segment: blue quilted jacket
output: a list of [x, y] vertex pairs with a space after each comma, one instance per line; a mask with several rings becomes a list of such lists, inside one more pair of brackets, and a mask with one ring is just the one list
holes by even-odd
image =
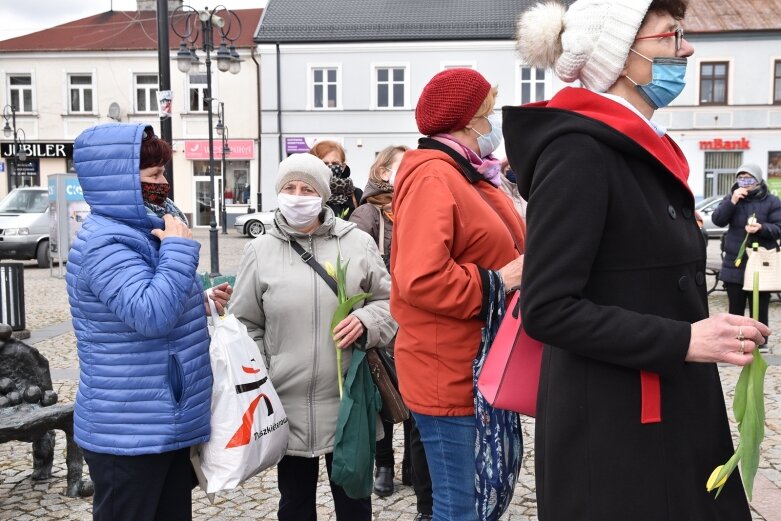
[[68, 257], [66, 281], [78, 348], [80, 375], [74, 418], [75, 439], [79, 446], [90, 451], [119, 455], [137, 455], [167, 452], [203, 442], [209, 439], [212, 377], [208, 352], [210, 342], [203, 304], [202, 286], [196, 272], [200, 245], [191, 239], [168, 238], [161, 242], [149, 232], [155, 228], [163, 228], [163, 221], [143, 207], [138, 164], [144, 124], [107, 124], [87, 129], [75, 140], [74, 161], [85, 199], [92, 210], [73, 243]]

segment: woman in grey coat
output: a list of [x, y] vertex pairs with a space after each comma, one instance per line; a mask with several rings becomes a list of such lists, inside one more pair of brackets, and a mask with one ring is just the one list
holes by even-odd
[[[311, 154], [295, 154], [282, 161], [279, 167], [277, 185], [279, 207], [273, 227], [245, 247], [230, 311], [246, 325], [249, 333], [256, 341], [289, 419], [290, 435], [287, 453], [278, 466], [278, 486], [281, 494], [278, 519], [294, 521], [316, 520], [315, 500], [320, 456], [325, 454], [326, 468], [330, 472], [340, 400], [337, 379], [336, 348], [343, 349], [341, 372], [346, 375], [353, 347], [366, 348], [387, 344], [396, 332], [396, 325], [389, 313], [390, 278], [373, 240], [351, 223], [336, 218], [326, 203], [330, 195], [328, 166]], [[348, 297], [364, 291], [372, 295], [331, 331], [330, 323], [338, 302], [336, 296], [325, 281], [294, 250], [297, 244], [319, 263], [335, 265], [339, 256], [343, 265], [347, 263], [346, 289]], [[330, 482], [338, 520], [371, 520], [371, 498], [351, 499], [341, 487]]]

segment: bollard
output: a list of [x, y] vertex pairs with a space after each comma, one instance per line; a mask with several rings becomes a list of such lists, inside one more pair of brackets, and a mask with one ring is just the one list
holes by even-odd
[[4, 323], [10, 325], [13, 331], [25, 330], [24, 279], [24, 263], [2, 263], [0, 266], [0, 323]]

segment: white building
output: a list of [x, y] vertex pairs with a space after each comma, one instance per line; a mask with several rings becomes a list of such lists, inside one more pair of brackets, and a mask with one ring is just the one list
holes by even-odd
[[[415, 146], [419, 136], [414, 119], [415, 103], [427, 81], [438, 71], [455, 66], [474, 67], [499, 88], [498, 106], [545, 100], [565, 85], [549, 71], [531, 69], [519, 61], [514, 49], [515, 21], [520, 13], [538, 0], [458, 0], [443, 2], [364, 0], [270, 0], [255, 38], [261, 60], [261, 186], [264, 208], [275, 207], [274, 177], [279, 160], [289, 154], [307, 150], [316, 140], [330, 138], [344, 144], [356, 187], [364, 186], [375, 154], [389, 144]], [[750, 161], [764, 166], [775, 160], [781, 171], [781, 0], [691, 0], [684, 26], [696, 52], [689, 62], [686, 89], [670, 108], [658, 111], [654, 119], [665, 126], [687, 155], [691, 166], [690, 187], [697, 198], [726, 193], [739, 163]]]
[[[48, 175], [72, 171], [72, 151], [74, 138], [87, 127], [113, 121], [151, 123], [160, 134], [156, 13], [152, 10], [157, 2], [139, 0], [139, 11], [110, 11], [23, 36], [0, 42], [0, 106], [12, 105], [17, 108], [16, 125], [21, 129], [28, 160], [17, 164], [17, 173], [13, 172], [13, 142], [7, 138], [0, 140], [1, 171], [0, 191], [23, 184], [46, 186]], [[225, 190], [229, 226], [235, 216], [255, 207], [257, 198], [259, 67], [252, 40], [262, 9], [235, 10], [244, 30], [235, 44], [243, 61], [239, 74], [220, 73], [212, 51], [213, 124], [218, 124], [218, 101], [224, 103], [224, 126], [228, 127], [228, 154], [226, 163]], [[171, 68], [174, 198], [195, 226], [207, 226], [209, 221], [208, 132], [206, 105], [206, 77], [201, 37], [197, 40], [201, 65], [185, 74], [178, 71], [175, 59], [180, 40], [172, 29], [169, 33]], [[221, 193], [221, 137], [215, 134], [215, 194]], [[169, 14], [182, 3], [169, 0]], [[219, 35], [215, 32], [215, 47], [220, 43]]]

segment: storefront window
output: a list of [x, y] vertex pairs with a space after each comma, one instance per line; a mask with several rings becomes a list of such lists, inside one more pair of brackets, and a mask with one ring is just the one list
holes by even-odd
[[[239, 160], [233, 161], [229, 160], [225, 162], [226, 168], [224, 199], [226, 205], [244, 205], [250, 203], [249, 166], [249, 161], [243, 161]], [[193, 174], [196, 176], [209, 176], [209, 161], [193, 161]], [[215, 159], [214, 166], [214, 173], [215, 177], [221, 177], [222, 173], [222, 161]]]

